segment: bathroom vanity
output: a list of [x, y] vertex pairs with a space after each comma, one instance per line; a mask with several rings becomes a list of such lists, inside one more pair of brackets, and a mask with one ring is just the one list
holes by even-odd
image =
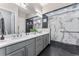
[[33, 34], [26, 35], [21, 37], [15, 38], [5, 38], [5, 40], [0, 40], [0, 56], [35, 56], [39, 54], [49, 43], [50, 39], [49, 41], [49, 31], [45, 31], [47, 32], [44, 32]]

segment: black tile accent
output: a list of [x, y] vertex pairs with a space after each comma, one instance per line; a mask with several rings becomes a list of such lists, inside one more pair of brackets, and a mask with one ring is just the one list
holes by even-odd
[[[48, 17], [44, 14], [43, 13], [42, 24], [42, 28], [48, 28], [48, 21]], [[45, 22], [43, 22], [44, 20], [45, 18], [47, 21]]]

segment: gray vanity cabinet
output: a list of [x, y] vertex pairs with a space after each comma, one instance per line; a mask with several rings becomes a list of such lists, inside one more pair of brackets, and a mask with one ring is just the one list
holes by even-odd
[[36, 38], [36, 55], [38, 55], [43, 49], [43, 41], [42, 36], [40, 36]]
[[6, 56], [25, 56], [25, 48], [22, 48], [18, 50]]
[[49, 35], [47, 33], [45, 36], [45, 48], [49, 43]]
[[28, 56], [35, 56], [36, 55], [35, 50], [35, 39], [31, 39], [33, 40], [30, 44], [26, 46], [26, 51]]
[[4, 55], [9, 56], [35, 56], [39, 54], [49, 43], [49, 34], [45, 34], [43, 35], [29, 39], [24, 41], [13, 44], [7, 46], [3, 48], [0, 48], [0, 56], [6, 56]]
[[8, 54], [13, 53], [13, 52], [18, 50], [24, 47], [25, 46], [25, 42], [19, 42], [21, 43], [14, 44], [7, 47], [6, 48], [6, 54]]
[[0, 51], [0, 56], [5, 56], [5, 48], [1, 48]]
[[44, 35], [42, 36], [43, 42], [43, 47], [45, 48], [49, 43], [49, 34]]
[[27, 46], [26, 45], [27, 52], [28, 50], [27, 55], [30, 56], [35, 56], [35, 44], [34, 43]]

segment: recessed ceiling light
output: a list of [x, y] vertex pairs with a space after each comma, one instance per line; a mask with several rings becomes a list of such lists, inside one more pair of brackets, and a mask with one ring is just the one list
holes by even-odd
[[36, 12], [41, 14], [42, 12], [37, 9], [35, 9]]
[[26, 6], [26, 4], [24, 3], [17, 3], [15, 4], [25, 9], [27, 9]]
[[40, 3], [40, 5], [44, 6], [48, 4], [49, 3]]

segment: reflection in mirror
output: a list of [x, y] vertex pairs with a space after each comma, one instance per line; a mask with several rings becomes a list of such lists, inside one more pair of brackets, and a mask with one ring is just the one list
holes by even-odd
[[2, 17], [0, 12], [0, 36], [2, 33], [2, 24], [1, 19]]
[[[5, 11], [7, 10], [0, 9], [0, 19], [3, 17], [4, 19], [4, 24], [5, 30], [4, 28], [5, 32], [4, 34], [14, 34], [15, 32], [15, 14], [9, 11]], [[1, 29], [2, 29], [1, 25], [2, 25], [0, 20], [0, 34], [1, 36]]]

